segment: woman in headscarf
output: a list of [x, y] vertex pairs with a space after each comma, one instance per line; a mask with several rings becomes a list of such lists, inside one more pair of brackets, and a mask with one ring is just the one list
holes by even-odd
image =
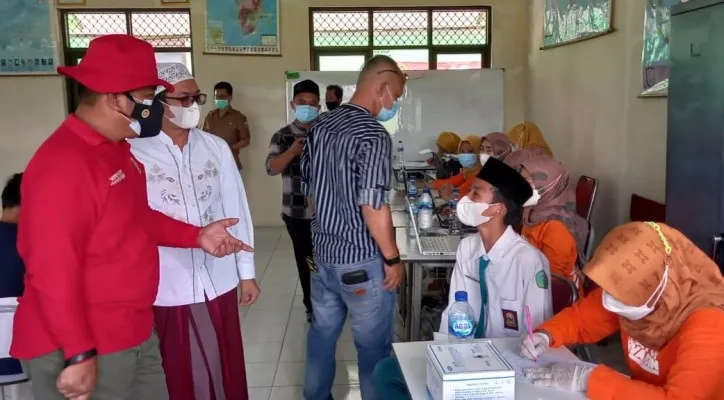
[[513, 149], [512, 143], [504, 133], [500, 132], [492, 132], [482, 138], [480, 150], [480, 153], [484, 153], [501, 160], [503, 160], [512, 153]]
[[515, 169], [533, 186], [534, 195], [524, 207], [522, 235], [549, 259], [551, 271], [572, 280], [583, 295], [582, 280], [576, 267], [579, 250], [585, 248], [588, 232], [588, 222], [576, 213], [575, 185], [566, 167], [562, 164], [549, 156], [539, 156], [520, 161], [520, 165], [510, 165]]
[[537, 154], [546, 154], [552, 156], [554, 156], [537, 125], [531, 122], [525, 122], [514, 126], [506, 135], [516, 148], [517, 149], [528, 149], [533, 151]]
[[522, 163], [524, 161], [540, 155], [541, 154], [535, 154], [527, 149], [518, 149], [520, 150], [515, 150], [509, 155], [504, 159], [504, 162], [515, 169], [519, 171]]
[[460, 197], [465, 196], [469, 190], [472, 183], [475, 179], [481, 167], [479, 159], [479, 153], [481, 138], [472, 135], [464, 138], [459, 144], [457, 151], [457, 158], [462, 167], [459, 173], [448, 178], [444, 179], [437, 179], [432, 184], [432, 188], [440, 190], [440, 196], [446, 199], [451, 197], [453, 188], [458, 188], [460, 192]]
[[457, 154], [461, 140], [458, 135], [452, 132], [441, 132], [436, 142], [438, 149], [437, 155], [427, 160], [430, 165], [436, 165], [436, 176], [440, 179], [448, 178], [458, 173], [461, 168], [461, 166], [457, 159], [448, 156]]
[[438, 149], [438, 155], [447, 154], [456, 154], [460, 143], [461, 139], [458, 135], [452, 132], [441, 132], [436, 142]]
[[532, 359], [542, 355], [548, 348], [597, 342], [619, 331], [631, 378], [602, 365], [593, 368], [565, 363], [526, 370], [525, 375], [535, 384], [585, 392], [588, 398], [594, 400], [635, 399], [657, 400], [661, 399], [724, 400], [724, 299], [724, 280], [718, 267], [709, 257], [677, 230], [663, 224], [632, 222], [613, 229], [603, 240], [584, 273], [599, 286], [586, 297], [539, 326], [532, 337], [524, 339], [521, 345], [521, 354]]

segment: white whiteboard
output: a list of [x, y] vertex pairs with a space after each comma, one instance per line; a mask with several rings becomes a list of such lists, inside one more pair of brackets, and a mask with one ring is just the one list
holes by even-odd
[[[482, 70], [407, 71], [409, 76], [405, 92], [400, 100], [400, 113], [390, 121], [383, 123], [395, 143], [401, 139], [404, 144], [406, 161], [420, 161], [427, 157], [418, 155], [418, 151], [426, 148], [436, 149], [435, 141], [440, 132], [453, 131], [462, 137], [469, 134], [481, 136], [494, 131], [503, 131], [504, 119], [503, 111], [504, 73], [503, 69], [486, 69]], [[313, 72], [288, 73], [286, 86], [287, 122], [293, 121], [295, 115], [288, 105], [293, 97], [293, 87], [297, 82], [308, 79], [315, 81], [320, 86], [321, 102], [324, 108], [326, 86], [335, 84], [340, 85], [344, 90], [343, 102], [348, 102], [352, 96], [359, 72]]]

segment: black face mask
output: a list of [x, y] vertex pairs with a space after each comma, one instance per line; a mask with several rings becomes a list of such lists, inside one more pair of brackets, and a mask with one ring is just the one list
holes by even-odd
[[340, 104], [336, 102], [326, 102], [326, 106], [329, 111], [331, 111], [337, 108]]
[[162, 94], [157, 95], [152, 101], [151, 105], [147, 105], [142, 103], [137, 103], [129, 93], [124, 93], [134, 104], [130, 117], [138, 123], [131, 123], [131, 128], [138, 134], [140, 138], [145, 138], [154, 137], [160, 134], [164, 115], [164, 108], [160, 98]]

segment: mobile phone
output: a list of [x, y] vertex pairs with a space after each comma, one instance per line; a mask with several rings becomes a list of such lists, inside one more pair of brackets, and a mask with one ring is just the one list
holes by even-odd
[[359, 270], [357, 271], [349, 272], [342, 275], [341, 280], [343, 284], [348, 285], [355, 285], [363, 283], [369, 280], [367, 272], [364, 270]]

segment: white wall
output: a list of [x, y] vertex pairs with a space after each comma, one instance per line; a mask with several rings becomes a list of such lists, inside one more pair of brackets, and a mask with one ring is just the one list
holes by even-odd
[[[443, 1], [439, 0], [398, 0], [393, 3], [383, 0], [281, 0], [281, 57], [266, 57], [211, 55], [203, 55], [205, 0], [191, 0], [195, 76], [206, 93], [212, 93], [214, 83], [220, 80], [228, 80], [235, 88], [235, 106], [245, 113], [250, 122], [252, 143], [241, 155], [245, 170], [245, 182], [255, 224], [260, 226], [280, 225], [281, 184], [279, 178], [267, 177], [264, 166], [268, 144], [272, 134], [285, 123], [285, 70], [310, 70], [308, 6], [350, 6], [479, 5], [480, 1], [470, 0]], [[66, 115], [65, 91], [62, 79], [57, 77], [0, 77], [0, 92], [5, 93], [0, 99], [0, 119], [2, 126], [0, 133], [0, 177], [22, 170], [37, 146], [47, 137]], [[485, 3], [493, 6], [492, 47], [492, 61], [494, 68], [506, 68], [505, 113], [506, 126], [510, 127], [525, 118], [527, 78], [528, 31], [526, 27], [528, 19], [528, 0], [490, 0]], [[123, 8], [147, 8], [160, 7], [160, 0], [124, 0]], [[109, 0], [86, 0], [87, 8], [119, 7], [120, 2]]]
[[594, 39], [547, 50], [539, 50], [541, 39], [545, 0], [532, 0], [528, 66], [529, 70], [528, 118], [539, 125], [558, 159], [569, 165], [576, 174], [585, 174], [601, 179], [601, 184], [594, 212], [594, 225], [600, 234], [627, 219], [631, 193], [636, 193], [663, 203], [665, 195], [666, 115], [667, 100], [663, 98], [638, 98], [641, 91], [641, 59], [644, 11], [644, 1], [615, 0], [614, 33]]

